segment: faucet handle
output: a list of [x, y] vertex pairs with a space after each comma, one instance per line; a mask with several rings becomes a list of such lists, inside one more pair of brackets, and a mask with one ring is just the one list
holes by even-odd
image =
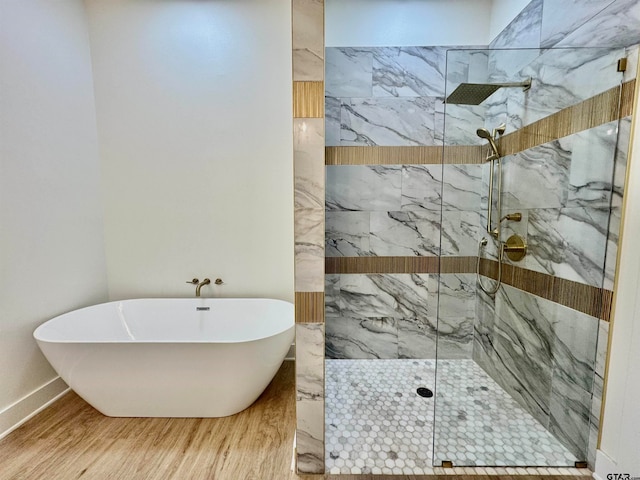
[[193, 285], [197, 285], [199, 283], [199, 279], [198, 278], [194, 278], [190, 281], [186, 281], [186, 283], [193, 284]]
[[215, 285], [220, 285], [224, 283], [222, 279], [220, 278], [218, 278], [214, 281]]

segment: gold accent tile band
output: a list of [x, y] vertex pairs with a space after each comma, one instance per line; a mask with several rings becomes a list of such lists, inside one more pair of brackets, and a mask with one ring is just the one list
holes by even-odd
[[[511, 155], [545, 143], [631, 115], [636, 81], [631, 80], [592, 97], [506, 135], [500, 139], [500, 149], [503, 155]], [[325, 165], [384, 165], [407, 164], [480, 164], [485, 162], [486, 150], [484, 146], [463, 146], [436, 146], [333, 146], [325, 148]]]
[[325, 297], [324, 292], [295, 292], [295, 323], [324, 323], [324, 319]]
[[[613, 292], [608, 290], [515, 266], [503, 264], [502, 269], [502, 283], [581, 312], [606, 321], [610, 319], [611, 304]], [[481, 274], [496, 280], [498, 269], [498, 264], [495, 260], [481, 259]]]
[[622, 118], [631, 114], [632, 110], [633, 93], [635, 89], [636, 80], [631, 80], [592, 97], [577, 104], [573, 105], [506, 135], [499, 140], [499, 147], [502, 155], [511, 155], [548, 142]]
[[293, 81], [293, 114], [294, 118], [324, 118], [324, 82], [320, 81]]
[[375, 257], [371, 256], [367, 257], [329, 257], [325, 258], [325, 274], [361, 274], [384, 273], [437, 273], [439, 268], [439, 260], [437, 256], [427, 257]]
[[621, 106], [620, 118], [632, 115], [633, 111], [635, 88], [636, 90], [636, 81], [635, 79], [628, 82], [622, 83]]
[[[504, 284], [609, 322], [613, 292], [604, 289], [507, 264], [502, 265], [502, 280]], [[383, 274], [440, 273], [446, 274], [465, 273], [475, 273], [477, 257], [432, 257], [325, 257], [325, 274]], [[498, 264], [495, 260], [481, 259], [480, 270], [482, 275], [496, 279], [498, 271]]]
[[484, 162], [485, 155], [481, 146], [450, 146], [444, 148], [444, 159], [442, 146], [398, 146], [394, 147], [384, 146], [349, 146], [345, 147], [334, 146], [325, 148], [325, 165], [386, 165], [409, 164], [479, 164]]
[[409, 257], [398, 257], [365, 256], [361, 257], [325, 257], [325, 274], [360, 274], [393, 273], [401, 274], [406, 273], [437, 273], [441, 271], [445, 273], [474, 273], [476, 257], [443, 257], [439, 259], [437, 256]]

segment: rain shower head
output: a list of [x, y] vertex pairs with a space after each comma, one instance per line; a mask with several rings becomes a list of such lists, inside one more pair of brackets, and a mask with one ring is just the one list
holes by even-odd
[[445, 102], [448, 104], [478, 105], [491, 95], [501, 88], [522, 87], [523, 91], [527, 91], [531, 86], [531, 77], [525, 81], [521, 82], [509, 83], [485, 84], [473, 83], [461, 83], [447, 98]]

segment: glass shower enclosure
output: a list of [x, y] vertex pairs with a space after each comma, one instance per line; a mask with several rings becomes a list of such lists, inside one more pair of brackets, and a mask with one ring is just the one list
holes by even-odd
[[[571, 466], [583, 464], [595, 451], [601, 391], [596, 370], [599, 326], [608, 313], [602, 297], [611, 294], [619, 220], [615, 197], [623, 188], [616, 164], [622, 73], [617, 71], [617, 61], [626, 55], [623, 49], [571, 49], [538, 50], [449, 50], [447, 58], [442, 177], [442, 215], [434, 441], [434, 464], [464, 466]], [[456, 251], [448, 248], [448, 238], [458, 230], [471, 242]], [[466, 226], [456, 218], [467, 218]]]
[[326, 48], [326, 131], [325, 424], [325, 460], [328, 473], [423, 474], [438, 466], [529, 466], [572, 467], [593, 459], [597, 439], [609, 303], [612, 293], [625, 164], [619, 141], [623, 76], [616, 66], [625, 49], [570, 48], [500, 50], [435, 47]]

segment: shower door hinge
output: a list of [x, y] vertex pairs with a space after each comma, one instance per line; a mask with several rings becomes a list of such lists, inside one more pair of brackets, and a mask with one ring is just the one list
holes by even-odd
[[453, 468], [453, 462], [448, 460], [444, 460], [446, 461], [442, 461], [442, 468]]
[[625, 72], [627, 68], [627, 58], [620, 58], [617, 63], [617, 72]]
[[575, 464], [575, 468], [579, 469], [583, 469], [588, 468], [588, 466], [587, 462], [583, 461], [576, 461]]

